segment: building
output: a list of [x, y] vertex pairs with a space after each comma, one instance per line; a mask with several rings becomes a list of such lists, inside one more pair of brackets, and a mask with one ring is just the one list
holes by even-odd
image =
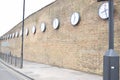
[[[98, 11], [99, 11], [100, 7], [104, 2], [97, 2], [97, 0], [74, 0], [76, 1], [70, 0], [57, 0], [57, 1], [46, 7], [34, 13], [25, 19], [25, 23], [24, 46], [24, 59], [27, 60], [45, 64], [50, 64], [50, 65], [73, 69], [97, 74], [102, 74], [103, 70], [103, 56], [108, 48], [108, 21], [109, 20], [100, 18]], [[2, 38], [4, 39], [0, 40], [1, 44], [1, 49], [0, 49], [2, 53], [10, 52], [13, 54], [12, 55], [20, 57], [21, 51], [21, 34], [22, 22], [18, 24], [12, 29], [1, 37]], [[115, 17], [114, 15], [115, 21], [115, 51], [117, 51], [117, 53], [120, 53], [120, 48], [119, 50], [120, 42], [120, 34], [119, 36], [120, 30], [120, 9], [120, 1], [116, 0], [115, 1]], [[41, 23], [42, 25], [42, 31], [41, 28]]]

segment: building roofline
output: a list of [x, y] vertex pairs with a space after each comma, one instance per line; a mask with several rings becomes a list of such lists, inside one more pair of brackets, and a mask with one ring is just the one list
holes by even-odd
[[[24, 19], [25, 20], [32, 16], [33, 15], [47, 7], [48, 7], [56, 2], [58, 0], [56, 0], [52, 2], [38, 10], [32, 13]], [[1, 36], [0, 37], [4, 36], [12, 30], [14, 30], [14, 28], [15, 28], [22, 23], [23, 19], [22, 21], [21, 21], [8, 31]]]

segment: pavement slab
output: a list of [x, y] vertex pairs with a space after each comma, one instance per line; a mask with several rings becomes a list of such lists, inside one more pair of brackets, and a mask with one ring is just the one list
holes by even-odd
[[24, 59], [24, 65], [22, 69], [14, 67], [14, 66], [9, 65], [9, 66], [18, 71], [21, 73], [22, 73], [30, 77], [34, 80], [102, 80], [102, 76], [97, 75], [83, 72], [77, 71], [74, 70], [61, 68], [48, 65], [36, 63], [34, 62], [25, 61]]

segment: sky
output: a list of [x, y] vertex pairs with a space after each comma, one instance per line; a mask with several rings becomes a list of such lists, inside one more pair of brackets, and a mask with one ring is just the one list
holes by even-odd
[[[0, 36], [1, 36], [7, 32], [20, 22], [22, 21], [23, 11], [23, 0], [2, 0], [0, 3]], [[25, 17], [26, 17], [42, 8], [43, 7], [57, 0], [25, 0]]]

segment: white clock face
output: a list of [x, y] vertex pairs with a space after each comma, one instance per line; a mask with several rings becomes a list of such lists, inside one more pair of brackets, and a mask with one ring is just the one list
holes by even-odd
[[6, 36], [4, 36], [4, 39], [6, 39]]
[[72, 14], [71, 19], [71, 24], [74, 26], [78, 24], [80, 20], [80, 16], [78, 12], [76, 12]]
[[13, 33], [12, 36], [13, 39], [15, 37], [15, 33]]
[[99, 9], [99, 14], [100, 18], [104, 19], [108, 19], [109, 17], [109, 6], [108, 2], [106, 2], [102, 4]]
[[59, 27], [60, 22], [59, 19], [55, 18], [53, 21], [53, 27], [54, 29], [58, 29]]
[[42, 23], [41, 26], [41, 31], [44, 32], [45, 32], [46, 28], [46, 24], [44, 23]]
[[18, 37], [18, 33], [17, 31], [15, 37]]
[[25, 35], [27, 36], [29, 34], [29, 30], [27, 29], [26, 28]]
[[5, 37], [7, 41], [7, 34]]
[[12, 38], [12, 35], [10, 33], [10, 38]]
[[5, 39], [7, 39], [7, 36], [5, 34]]
[[7, 41], [8, 37], [6, 34], [6, 39]]
[[4, 36], [4, 39], [6, 39], [6, 36]]
[[32, 28], [32, 32], [34, 35], [36, 31], [36, 27], [34, 25]]
[[22, 29], [20, 32], [20, 36], [22, 36]]
[[9, 39], [9, 33], [7, 36], [7, 39]]
[[3, 35], [3, 39], [4, 41], [4, 37]]

